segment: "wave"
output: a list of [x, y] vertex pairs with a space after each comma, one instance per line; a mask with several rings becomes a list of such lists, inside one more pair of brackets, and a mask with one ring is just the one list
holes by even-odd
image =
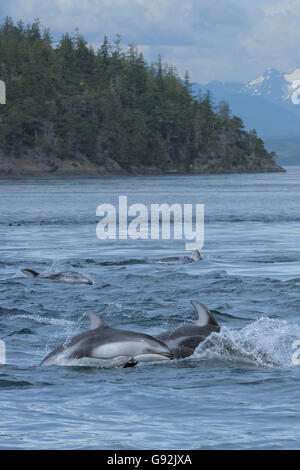
[[59, 356], [52, 365], [57, 366], [67, 367], [80, 368], [93, 368], [106, 369], [117, 368], [114, 364], [114, 359], [106, 359], [88, 358], [88, 357], [77, 359], [73, 358], [71, 359], [62, 353]]
[[43, 317], [37, 314], [19, 314], [15, 315], [12, 315], [11, 318], [14, 319], [22, 319], [31, 320], [35, 322], [40, 324], [64, 326], [71, 326], [76, 325], [77, 322], [69, 320], [63, 319], [59, 319], [51, 317]]
[[142, 258], [143, 259], [133, 259], [121, 260], [111, 261], [97, 262], [96, 264], [100, 265], [101, 266], [120, 266], [138, 264], [143, 264], [147, 263], [147, 260]]
[[[71, 216], [68, 219], [64, 213], [61, 217], [45, 219], [36, 218], [11, 220], [5, 217], [0, 220], [0, 225], [8, 226], [13, 229], [19, 229], [25, 226], [41, 226], [55, 225], [59, 226], [78, 225], [90, 225], [92, 224], [96, 226], [101, 219], [100, 218], [96, 219], [91, 215]], [[218, 223], [245, 223], [254, 222], [270, 224], [271, 223], [283, 223], [300, 222], [300, 216], [295, 214], [288, 215], [284, 213], [279, 213], [267, 215], [262, 213], [262, 214], [253, 213], [248, 215], [235, 216], [231, 214], [220, 215], [220, 214], [205, 216], [205, 223], [209, 224]], [[174, 227], [174, 219], [171, 215], [170, 226]], [[116, 227], [118, 230], [119, 224], [117, 212], [116, 221]], [[133, 217], [128, 217], [128, 224], [135, 218]], [[192, 219], [193, 226], [196, 222], [195, 215]], [[160, 225], [162, 220], [160, 217]], [[148, 228], [150, 229], [150, 223]]]
[[31, 387], [34, 385], [30, 382], [26, 381], [14, 380], [0, 379], [0, 389], [5, 388], [22, 388], [20, 389]]
[[18, 335], [22, 335], [35, 334], [35, 332], [28, 328], [21, 328], [23, 329], [13, 331], [13, 332], [8, 335], [9, 336]]
[[237, 362], [245, 362], [267, 367], [292, 367], [298, 364], [293, 364], [293, 342], [300, 339], [300, 326], [297, 324], [291, 324], [284, 320], [272, 319], [268, 317], [263, 317], [239, 330], [232, 330], [226, 327], [222, 327], [220, 333], [213, 333], [202, 343], [198, 347], [193, 356], [199, 359], [219, 359]]
[[32, 314], [26, 310], [24, 310], [16, 308], [9, 309], [9, 308], [0, 307], [0, 315], [2, 316], [7, 315], [11, 317], [9, 318], [15, 318], [18, 316], [25, 318], [31, 318]]

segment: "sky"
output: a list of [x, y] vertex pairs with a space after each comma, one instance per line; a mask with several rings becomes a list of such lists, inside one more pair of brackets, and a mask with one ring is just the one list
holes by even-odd
[[289, 73], [300, 66], [299, 48], [300, 40], [300, 0], [1, 0], [0, 9], [0, 20], [9, 15], [14, 20], [22, 19], [26, 24], [39, 18], [43, 27], [49, 27], [54, 40], [58, 40], [64, 32], [73, 33], [77, 27], [80, 33], [96, 48], [101, 45], [104, 35], [108, 36], [110, 41], [114, 40], [117, 34], [121, 35], [123, 45], [135, 44], [149, 62], [154, 61], [160, 53], [163, 60], [175, 66], [181, 77], [187, 69], [192, 82], [207, 83], [212, 80], [239, 82], [247, 82], [259, 76], [266, 70], [272, 68]]

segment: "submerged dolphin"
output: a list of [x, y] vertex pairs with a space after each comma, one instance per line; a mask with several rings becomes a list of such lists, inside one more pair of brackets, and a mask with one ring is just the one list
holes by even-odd
[[75, 284], [80, 284], [93, 285], [92, 281], [82, 274], [78, 272], [71, 272], [73, 271], [65, 272], [60, 272], [52, 274], [46, 275], [42, 275], [36, 271], [29, 269], [23, 269], [20, 271], [28, 277], [34, 277], [32, 278], [38, 277], [46, 279], [55, 280], [68, 283]]
[[168, 360], [173, 358], [171, 351], [163, 342], [149, 335], [140, 333], [112, 328], [107, 325], [99, 316], [93, 313], [87, 313], [91, 321], [90, 329], [74, 337], [68, 342], [58, 347], [47, 356], [41, 363], [41, 365], [52, 365], [56, 364], [61, 360], [88, 358], [103, 360], [109, 362], [109, 367], [132, 366], [139, 362], [148, 362], [164, 360]]
[[192, 250], [191, 252], [191, 256], [175, 257], [170, 257], [159, 259], [158, 261], [162, 263], [176, 263], [181, 262], [186, 263], [190, 263], [194, 261], [198, 261], [202, 260], [202, 257], [199, 251], [200, 250]]
[[220, 332], [220, 327], [210, 311], [206, 306], [197, 301], [190, 301], [197, 311], [199, 318], [194, 324], [180, 326], [174, 330], [170, 330], [159, 334], [156, 338], [164, 342], [169, 348], [175, 358], [183, 358], [192, 355], [197, 346], [209, 336], [213, 332]]

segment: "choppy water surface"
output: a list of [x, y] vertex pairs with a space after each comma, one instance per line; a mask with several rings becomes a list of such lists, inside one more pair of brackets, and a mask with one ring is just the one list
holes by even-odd
[[[300, 254], [299, 250], [300, 220], [300, 168], [289, 168], [287, 174], [228, 175], [36, 180], [0, 181], [0, 339], [6, 342], [7, 365], [0, 365], [0, 448], [112, 449], [300, 448], [300, 367], [292, 364], [292, 342], [300, 339]], [[222, 329], [204, 342], [190, 358], [165, 363], [147, 363], [124, 369], [101, 369], [94, 367], [40, 367], [39, 363], [48, 352], [67, 338], [85, 329], [89, 325], [84, 311], [100, 313], [109, 325], [154, 334], [196, 319], [190, 299], [198, 299], [212, 309]], [[128, 203], [205, 203], [205, 242], [202, 262], [187, 264], [162, 264], [155, 262], [160, 257], [186, 254], [183, 241], [119, 240], [99, 241], [96, 236], [96, 206], [105, 202], [117, 205], [119, 195], [128, 195]], [[80, 271], [95, 282], [93, 286], [69, 285], [45, 279], [27, 279], [19, 277], [22, 268], [31, 268], [45, 274], [60, 271]]]

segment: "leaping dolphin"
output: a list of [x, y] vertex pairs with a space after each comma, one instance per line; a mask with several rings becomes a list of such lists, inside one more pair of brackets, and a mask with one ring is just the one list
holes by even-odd
[[45, 366], [54, 365], [69, 359], [77, 359], [86, 358], [97, 359], [109, 363], [109, 367], [133, 366], [140, 362], [149, 362], [173, 359], [171, 352], [167, 345], [149, 335], [135, 332], [112, 328], [105, 323], [102, 318], [93, 313], [87, 313], [91, 321], [91, 325], [88, 330], [72, 338], [67, 344], [63, 344], [52, 351], [40, 364]]
[[183, 358], [192, 355], [197, 346], [209, 336], [213, 332], [220, 332], [220, 327], [209, 309], [204, 305], [197, 301], [190, 301], [197, 311], [199, 318], [193, 325], [184, 325], [179, 327], [174, 330], [170, 330], [162, 333], [155, 337], [167, 345], [175, 358]]
[[191, 256], [175, 257], [169, 257], [163, 258], [158, 260], [158, 262], [171, 264], [174, 263], [182, 262], [183, 263], [189, 263], [202, 260], [202, 257], [199, 251], [200, 250], [192, 250], [191, 252]]
[[27, 276], [33, 278], [38, 277], [46, 279], [55, 280], [62, 282], [64, 282], [74, 284], [80, 284], [93, 285], [92, 281], [82, 274], [78, 272], [71, 272], [73, 271], [65, 272], [60, 272], [52, 274], [46, 275], [42, 275], [36, 271], [31, 269], [22, 269], [21, 272]]

